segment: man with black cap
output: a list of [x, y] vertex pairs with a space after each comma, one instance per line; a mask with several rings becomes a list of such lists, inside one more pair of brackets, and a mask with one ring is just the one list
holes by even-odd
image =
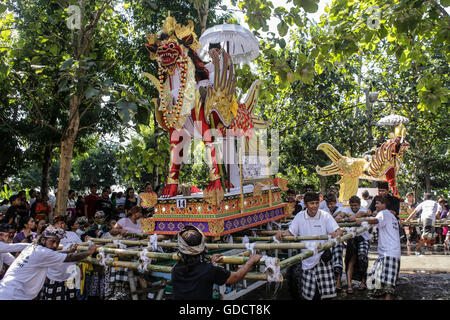
[[[319, 209], [320, 198], [318, 193], [314, 192], [306, 192], [304, 198], [306, 209], [298, 213], [290, 225], [289, 230], [282, 231], [277, 233], [276, 237], [279, 241], [284, 236], [306, 236], [329, 235], [333, 238], [340, 236], [344, 233], [339, 227], [332, 215], [325, 211]], [[332, 262], [332, 255], [329, 249], [315, 254], [312, 257], [302, 260], [302, 296], [307, 300], [331, 298], [336, 296], [336, 290]], [[308, 246], [326, 242], [328, 240], [307, 240]], [[312, 249], [302, 249], [302, 251], [310, 250]]]
[[82, 260], [95, 252], [97, 247], [96, 245], [90, 245], [87, 251], [80, 253], [74, 253], [76, 246], [73, 246], [69, 252], [56, 252], [61, 239], [65, 237], [65, 231], [59, 228], [52, 226], [48, 226], [42, 233], [31, 245], [24, 249], [14, 262], [10, 266], [4, 277], [0, 282], [0, 300], [31, 300], [36, 298], [44, 283], [47, 273], [48, 267], [57, 266], [65, 262], [73, 262]]
[[[387, 211], [388, 210], [395, 212], [395, 216], [399, 219], [400, 203], [400, 199], [396, 197], [389, 193], [389, 186], [388, 182], [380, 181], [377, 182], [378, 191], [378, 195], [381, 197], [386, 197], [388, 201]], [[373, 215], [377, 213], [377, 210], [375, 206], [375, 201], [372, 201], [372, 202], [369, 208], [369, 213]]]
[[[172, 268], [172, 274], [173, 296], [174, 300], [211, 300], [213, 297], [213, 285], [216, 284], [220, 286], [226, 284], [233, 284], [241, 281], [253, 265], [260, 260], [261, 255], [257, 254], [252, 255], [246, 263], [235, 272], [231, 272], [221, 267], [209, 263], [209, 259], [206, 255], [206, 249], [205, 236], [199, 229], [192, 225], [187, 225], [178, 234], [178, 254], [181, 260]], [[220, 254], [216, 254], [211, 257], [211, 262], [220, 262], [222, 258]]]

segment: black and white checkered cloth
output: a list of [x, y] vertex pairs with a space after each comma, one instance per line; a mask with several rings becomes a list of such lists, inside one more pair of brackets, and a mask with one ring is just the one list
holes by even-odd
[[343, 255], [344, 245], [345, 244], [341, 243], [332, 248], [332, 266], [335, 273], [335, 274], [342, 273], [343, 267]]
[[76, 289], [70, 289], [65, 286], [65, 281], [56, 281], [47, 279], [43, 287], [40, 292], [39, 296], [39, 300], [76, 300]]
[[363, 240], [359, 242], [358, 243], [358, 256], [362, 255], [367, 256], [369, 250], [370, 244], [369, 240]]
[[382, 284], [386, 285], [390, 285], [394, 287], [396, 282], [397, 276], [400, 270], [400, 258], [385, 256], [377, 259], [368, 274], [367, 281], [367, 286], [369, 290], [382, 289]]
[[[128, 282], [128, 268], [116, 267], [112, 267], [110, 273], [110, 283], [118, 282], [122, 281], [123, 282]], [[118, 270], [115, 269], [117, 268]]]
[[302, 277], [302, 295], [305, 299], [309, 300], [313, 300], [316, 290], [316, 284], [320, 295], [321, 299], [335, 297], [336, 295], [335, 281], [331, 262], [325, 264], [321, 259], [318, 264], [314, 268], [307, 270], [303, 270]]

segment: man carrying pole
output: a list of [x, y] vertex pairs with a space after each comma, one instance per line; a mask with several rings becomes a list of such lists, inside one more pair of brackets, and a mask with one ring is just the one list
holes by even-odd
[[424, 197], [424, 201], [418, 205], [410, 215], [404, 222], [409, 222], [415, 215], [421, 213], [420, 220], [423, 227], [423, 231], [419, 242], [416, 247], [416, 254], [421, 254], [422, 252], [420, 250], [425, 243], [431, 241], [435, 236], [435, 228], [434, 226], [436, 218], [436, 214], [439, 206], [437, 202], [433, 200], [433, 195], [430, 193], [426, 193]]
[[[395, 285], [400, 269], [401, 249], [399, 231], [399, 225], [396, 217], [391, 211], [387, 209], [389, 205], [389, 199], [386, 197], [376, 196], [373, 202], [376, 206], [377, 214], [375, 218], [369, 218], [365, 220], [370, 224], [378, 224], [378, 252], [379, 256], [373, 265], [371, 270], [367, 276], [367, 287], [371, 291], [371, 295], [382, 300], [392, 300], [391, 296], [395, 291]], [[354, 220], [359, 225], [363, 222], [360, 220], [356, 221], [356, 215], [351, 215], [348, 220], [353, 222]]]
[[[319, 209], [320, 198], [318, 193], [314, 192], [306, 192], [304, 198], [306, 209], [297, 214], [291, 224], [288, 230], [277, 233], [276, 237], [279, 241], [284, 236], [299, 236], [330, 235], [333, 239], [342, 235], [342, 231], [334, 219], [331, 214]], [[302, 296], [308, 300], [315, 300], [336, 297], [336, 290], [330, 250], [325, 250], [314, 255], [302, 261]], [[319, 243], [323, 243], [328, 240], [318, 240], [316, 241], [308, 241], [308, 246], [315, 246]], [[310, 249], [302, 249], [305, 251]]]
[[[67, 253], [56, 252], [60, 241], [65, 235], [65, 230], [49, 226], [43, 232], [31, 245], [24, 249], [11, 265], [0, 283], [0, 300], [32, 300], [36, 298], [44, 283], [47, 273], [49, 267], [57, 266], [65, 262], [74, 262], [79, 261], [87, 257], [96, 251], [97, 245], [91, 245], [87, 251], [80, 253]], [[71, 252], [75, 251], [76, 247], [73, 247]]]
[[[243, 279], [253, 265], [259, 261], [262, 256], [258, 254], [252, 255], [248, 261], [235, 272], [231, 272], [221, 267], [215, 266], [208, 262], [206, 256], [206, 248], [205, 237], [199, 229], [191, 225], [186, 225], [178, 234], [178, 246], [180, 261], [173, 267], [172, 272], [173, 296], [174, 300], [212, 300], [213, 285], [233, 284], [238, 282]], [[222, 256], [217, 254], [211, 257], [211, 262], [221, 262]]]

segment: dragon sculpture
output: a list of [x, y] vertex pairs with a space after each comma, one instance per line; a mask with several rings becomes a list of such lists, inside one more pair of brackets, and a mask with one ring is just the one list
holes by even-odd
[[332, 164], [322, 168], [318, 166], [315, 168], [318, 174], [325, 176], [339, 174], [343, 177], [338, 182], [341, 186], [339, 198], [339, 202], [347, 202], [350, 197], [357, 194], [359, 179], [378, 180], [388, 181], [390, 187], [394, 196], [399, 196], [396, 184], [396, 171], [399, 166], [399, 162], [404, 152], [408, 149], [409, 145], [404, 139], [406, 135], [406, 128], [401, 124], [395, 128], [394, 132], [388, 141], [384, 142], [380, 147], [375, 150], [373, 156], [367, 155], [362, 158], [353, 158], [349, 156], [343, 156], [331, 145], [327, 143], [320, 144], [317, 149], [325, 152], [328, 157], [332, 160]]
[[251, 114], [256, 103], [261, 80], [257, 80], [252, 84], [243, 103], [237, 103], [235, 92], [235, 78], [231, 56], [221, 48], [214, 48], [209, 51], [212, 62], [205, 66], [195, 51], [200, 49], [192, 20], [184, 26], [177, 23], [174, 17], [169, 14], [158, 34], [147, 34], [147, 42], [146, 47], [150, 54], [150, 59], [158, 62], [158, 79], [147, 73], [142, 74], [150, 79], [159, 91], [159, 98], [154, 98], [156, 120], [163, 129], [169, 132], [170, 138], [170, 160], [167, 184], [161, 196], [166, 198], [178, 195], [179, 174], [183, 152], [179, 146], [186, 137], [182, 132], [192, 138], [196, 132], [200, 133], [205, 146], [209, 168], [209, 184], [204, 191], [205, 200], [213, 204], [218, 204], [223, 199], [224, 193], [216, 152], [214, 146], [214, 137], [209, 129], [218, 129], [223, 136], [227, 134], [235, 136], [251, 136], [253, 127], [264, 127], [265, 122]]

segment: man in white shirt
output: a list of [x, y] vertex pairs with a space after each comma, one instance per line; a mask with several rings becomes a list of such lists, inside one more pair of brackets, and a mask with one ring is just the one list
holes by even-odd
[[[329, 235], [333, 238], [342, 235], [342, 231], [329, 213], [319, 209], [319, 202], [320, 204], [319, 194], [315, 192], [307, 192], [304, 197], [304, 202], [307, 209], [298, 213], [292, 221], [288, 230], [277, 233], [276, 237], [279, 241], [284, 236], [300, 236]], [[331, 251], [325, 250], [314, 255], [302, 261], [302, 296], [307, 300], [331, 298], [336, 296], [336, 291], [331, 259]], [[315, 245], [326, 242], [326, 240], [308, 240], [308, 246]], [[309, 249], [302, 249], [303, 252]]]
[[[40, 300], [75, 300], [76, 296], [76, 292], [75, 288], [69, 288], [66, 284], [66, 280], [75, 276], [76, 268], [76, 264], [72, 262], [66, 262], [57, 266], [49, 267], [47, 273], [47, 278], [41, 290], [39, 297]], [[64, 249], [68, 250], [71, 244], [81, 243], [81, 240], [75, 232], [70, 231], [66, 231], [64, 237], [60, 240], [60, 244], [64, 245]], [[65, 230], [66, 228], [65, 217], [61, 216], [55, 217], [53, 227]]]
[[96, 252], [97, 245], [90, 245], [87, 251], [80, 253], [72, 253], [77, 249], [73, 246], [69, 253], [56, 252], [60, 241], [65, 235], [64, 230], [50, 226], [49, 225], [42, 233], [30, 246], [23, 250], [17, 258], [11, 265], [3, 278], [0, 282], [0, 300], [31, 300], [36, 298], [44, 283], [46, 276], [49, 267], [57, 266], [64, 262], [73, 262], [81, 260]]
[[420, 213], [420, 221], [423, 227], [423, 231], [419, 242], [416, 247], [417, 254], [420, 254], [420, 249], [426, 242], [430, 242], [435, 236], [435, 227], [436, 213], [438, 212], [439, 204], [433, 200], [433, 195], [430, 193], [426, 193], [424, 196], [425, 201], [419, 204], [405, 221], [405, 222], [409, 222], [415, 215]]
[[[395, 291], [395, 283], [400, 270], [401, 250], [399, 231], [399, 225], [397, 219], [393, 213], [386, 208], [389, 206], [389, 199], [386, 197], [376, 196], [374, 200], [376, 206], [377, 214], [375, 218], [368, 218], [366, 221], [370, 224], [378, 224], [378, 252], [379, 256], [373, 265], [367, 277], [367, 286], [372, 296], [376, 297], [382, 300], [391, 300], [391, 296]], [[348, 221], [355, 221], [359, 226], [363, 221], [356, 221], [356, 215], [352, 215]]]

